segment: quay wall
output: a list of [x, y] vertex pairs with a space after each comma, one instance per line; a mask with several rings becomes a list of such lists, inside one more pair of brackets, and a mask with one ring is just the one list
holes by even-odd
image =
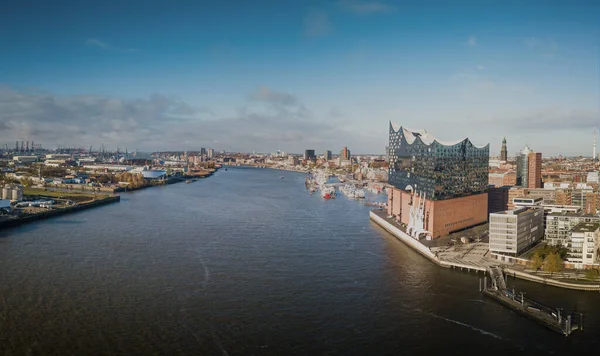
[[103, 199], [77, 205], [60, 209], [51, 210], [25, 216], [17, 219], [13, 219], [0, 222], [0, 229], [5, 228], [17, 226], [27, 223], [40, 220], [46, 219], [57, 216], [75, 212], [100, 206], [121, 201], [120, 200], [120, 196], [111, 196]]
[[600, 291], [600, 285], [592, 285], [578, 284], [559, 281], [552, 279], [546, 278], [532, 274], [516, 270], [509, 267], [505, 267], [504, 270], [505, 274], [512, 275], [521, 279], [548, 285], [558, 287], [569, 289], [585, 291]]
[[[457, 268], [471, 270], [477, 270], [487, 272], [485, 268], [452, 262], [444, 261], [439, 260], [430, 250], [429, 248], [413, 238], [371, 211], [370, 214], [370, 219], [401, 241], [408, 245], [427, 258], [439, 266], [449, 268]], [[556, 287], [584, 291], [600, 291], [600, 285], [592, 285], [578, 284], [559, 281], [538, 276], [502, 266], [505, 274], [521, 279], [544, 284]]]

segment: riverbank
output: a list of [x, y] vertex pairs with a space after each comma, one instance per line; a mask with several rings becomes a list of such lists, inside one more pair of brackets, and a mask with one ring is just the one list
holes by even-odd
[[[108, 204], [115, 203], [120, 201], [120, 195], [109, 196], [105, 196], [98, 197], [93, 200], [77, 203], [73, 205], [59, 208], [54, 208], [50, 210], [46, 210], [33, 213], [23, 213], [16, 217], [0, 221], [0, 229], [17, 226], [31, 222], [46, 219], [53, 217], [88, 209]], [[55, 197], [52, 194], [50, 198]]]
[[[498, 261], [487, 256], [487, 253], [475, 252], [484, 248], [486, 244], [479, 243], [469, 244], [474, 246], [466, 247], [463, 253], [458, 253], [451, 255], [445, 255], [434, 250], [408, 235], [399, 224], [395, 223], [392, 219], [388, 219], [386, 215], [386, 211], [380, 210], [370, 211], [370, 219], [398, 239], [403, 242], [428, 259], [439, 266], [447, 268], [457, 268], [468, 271], [472, 270], [487, 273], [487, 268], [491, 266], [498, 265]], [[504, 272], [512, 277], [552, 286], [569, 289], [585, 291], [600, 291], [600, 285], [577, 283], [570, 283], [561, 281], [554, 279], [531, 274], [519, 269], [515, 266], [503, 265]]]

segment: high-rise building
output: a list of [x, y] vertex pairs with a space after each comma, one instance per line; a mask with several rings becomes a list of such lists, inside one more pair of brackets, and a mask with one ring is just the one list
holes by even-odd
[[528, 155], [528, 188], [543, 188], [542, 181], [541, 169], [542, 165], [542, 154], [538, 152], [530, 152]]
[[526, 188], [542, 188], [541, 168], [542, 164], [542, 154], [538, 152], [534, 152], [527, 146], [517, 155], [517, 171], [516, 184]]
[[214, 149], [210, 148], [207, 151], [207, 157], [210, 159], [214, 158]]
[[351, 160], [350, 151], [347, 147], [345, 147], [340, 151], [339, 158], [339, 165], [342, 165], [342, 162]]
[[388, 191], [388, 214], [394, 216], [407, 226], [407, 233], [416, 238], [426, 236], [437, 237], [487, 221], [488, 197], [488, 175], [489, 145], [479, 147], [474, 145], [466, 138], [456, 142], [448, 143], [437, 139], [424, 130], [410, 130], [390, 123], [389, 135], [390, 159], [388, 181], [394, 187]]
[[507, 161], [507, 153], [506, 138], [503, 138], [501, 149], [500, 160], [503, 161]]
[[326, 151], [325, 151], [324, 155], [324, 159], [327, 161], [332, 160], [332, 151], [328, 150]]
[[207, 154], [206, 149], [207, 148], [201, 148], [200, 150], [200, 154], [201, 156], [205, 156]]
[[307, 149], [309, 150], [305, 150], [304, 156], [304, 160], [316, 160], [315, 150], [313, 149]]

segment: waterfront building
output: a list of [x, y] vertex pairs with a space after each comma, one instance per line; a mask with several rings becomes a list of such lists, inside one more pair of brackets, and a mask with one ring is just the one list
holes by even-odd
[[489, 145], [479, 147], [472, 144], [468, 138], [453, 142], [440, 141], [424, 130], [410, 130], [390, 123], [389, 132], [390, 162], [387, 181], [394, 187], [388, 190], [388, 214], [396, 217], [401, 223], [406, 224], [409, 235], [415, 238], [426, 236], [434, 238], [448, 234], [452, 232], [483, 223], [487, 221], [487, 204]]
[[306, 149], [304, 153], [304, 160], [316, 160], [315, 150], [313, 149]]
[[579, 213], [565, 212], [560, 213], [549, 213], [546, 218], [545, 237], [549, 244], [559, 246], [568, 247], [570, 239], [571, 231], [575, 226], [581, 223], [587, 223], [600, 222], [600, 216], [592, 214]]
[[567, 262], [573, 264], [573, 267], [580, 269], [591, 267], [598, 264], [597, 258], [598, 256], [598, 247], [600, 232], [600, 222], [583, 222], [585, 223], [580, 223], [573, 228], [570, 235], [569, 250], [567, 257]]
[[504, 137], [502, 142], [500, 158], [501, 161], [505, 161], [506, 162], [508, 157], [507, 154], [507, 145], [506, 138]]
[[328, 161], [332, 160], [332, 151], [328, 150], [326, 150], [324, 154], [324, 158], [327, 162]]
[[209, 159], [213, 159], [214, 157], [214, 149], [210, 148], [207, 151], [207, 156]]
[[490, 252], [508, 256], [516, 257], [534, 245], [543, 238], [544, 234], [543, 223], [543, 210], [538, 206], [524, 206], [517, 209], [494, 213], [489, 214], [489, 246]]

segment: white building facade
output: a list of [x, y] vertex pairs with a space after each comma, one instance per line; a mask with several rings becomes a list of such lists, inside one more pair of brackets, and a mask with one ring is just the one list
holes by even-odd
[[490, 252], [515, 257], [519, 255], [542, 239], [544, 234], [543, 223], [544, 225], [544, 216], [543, 209], [536, 207], [522, 207], [517, 209], [494, 213], [489, 214], [489, 246]]
[[567, 262], [573, 264], [575, 268], [581, 269], [585, 268], [589, 268], [593, 266], [597, 266], [598, 250], [598, 245], [600, 233], [600, 222], [596, 222], [592, 223], [581, 223], [572, 228], [569, 245], [569, 251], [567, 257]]

